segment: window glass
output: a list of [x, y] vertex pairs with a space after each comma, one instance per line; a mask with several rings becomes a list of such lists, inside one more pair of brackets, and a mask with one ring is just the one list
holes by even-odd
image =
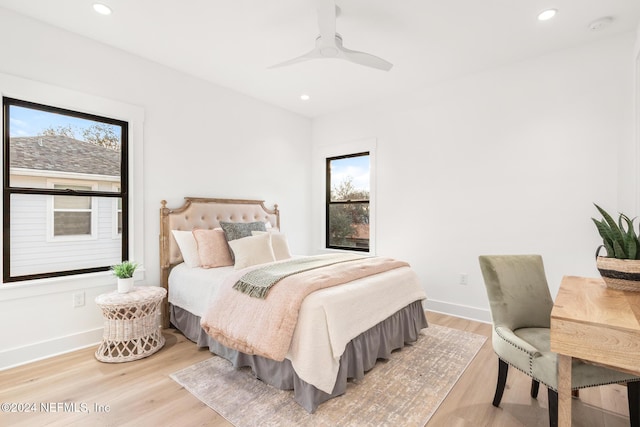
[[122, 232], [122, 199], [116, 199], [118, 200], [117, 213], [117, 233], [121, 234]]
[[[12, 188], [25, 186], [38, 188], [44, 185], [42, 181], [32, 179], [35, 173], [48, 176], [59, 176], [69, 174], [82, 174], [107, 177], [119, 182], [121, 171], [121, 126], [110, 124], [88, 119], [21, 106], [9, 105], [11, 133], [9, 141], [12, 173], [9, 177], [9, 184]], [[69, 189], [74, 186], [70, 182]], [[111, 191], [110, 187], [103, 191]]]
[[[114, 233], [117, 237], [118, 234], [122, 234], [122, 198], [116, 198], [115, 201], [114, 210], [115, 208], [115, 220], [114, 229], [115, 227]], [[117, 187], [117, 191], [121, 191], [119, 187]]]
[[[108, 228], [102, 223], [97, 231], [98, 235], [95, 239], [88, 235], [80, 236], [75, 234], [67, 235], [59, 233], [55, 236], [49, 236], [46, 221], [47, 198], [52, 197], [47, 195], [11, 194], [11, 215], [12, 219], [9, 233], [12, 237], [10, 244], [10, 269], [12, 277], [29, 277], [33, 275], [49, 276], [53, 273], [103, 268], [107, 270], [109, 266], [120, 262], [122, 249], [121, 239], [113, 239]], [[111, 198], [95, 197], [95, 203], [101, 205], [102, 213], [111, 206]], [[90, 234], [85, 215], [85, 233]], [[80, 225], [74, 225], [76, 234], [80, 229]], [[55, 222], [58, 226], [67, 222]], [[75, 221], [69, 221], [72, 225]]]
[[326, 247], [333, 248], [369, 251], [369, 216], [370, 174], [369, 153], [360, 153], [358, 154], [336, 157], [327, 159], [327, 208]]
[[[3, 101], [4, 115], [4, 184], [5, 202], [4, 229], [10, 232], [4, 233], [3, 278], [5, 282], [109, 270], [109, 266], [128, 258], [127, 237], [121, 233], [128, 228], [122, 222], [128, 205], [122, 201], [126, 198], [126, 153], [128, 141], [128, 124], [123, 121], [5, 97]], [[113, 236], [113, 224], [117, 224], [119, 235]]]
[[[92, 235], [92, 213], [91, 204], [92, 198], [85, 196], [54, 196], [54, 236], [85, 235]], [[90, 191], [93, 188], [89, 186], [69, 185], [65, 185], [55, 184], [54, 188]]]

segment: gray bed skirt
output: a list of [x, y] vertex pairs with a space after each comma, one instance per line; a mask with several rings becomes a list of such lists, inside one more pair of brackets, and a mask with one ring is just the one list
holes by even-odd
[[228, 360], [237, 368], [250, 366], [255, 376], [266, 383], [283, 390], [294, 390], [294, 400], [312, 414], [320, 403], [345, 393], [348, 378], [358, 380], [364, 377], [365, 373], [373, 367], [378, 359], [389, 359], [392, 351], [417, 340], [420, 330], [428, 326], [421, 301], [415, 301], [358, 336], [349, 342], [340, 360], [340, 366], [336, 383], [331, 394], [322, 391], [300, 379], [288, 359], [279, 362], [259, 356], [248, 355], [229, 348], [222, 345], [207, 335], [200, 326], [200, 318], [177, 306], [170, 305], [170, 322], [189, 339], [201, 347], [208, 347], [211, 352]]

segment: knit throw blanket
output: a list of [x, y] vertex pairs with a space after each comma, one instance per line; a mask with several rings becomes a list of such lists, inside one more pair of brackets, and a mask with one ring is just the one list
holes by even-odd
[[289, 276], [303, 272], [340, 263], [362, 259], [366, 257], [350, 254], [329, 254], [316, 257], [312, 257], [296, 259], [274, 264], [269, 264], [249, 272], [242, 276], [232, 288], [253, 297], [265, 299], [269, 291], [276, 283]]

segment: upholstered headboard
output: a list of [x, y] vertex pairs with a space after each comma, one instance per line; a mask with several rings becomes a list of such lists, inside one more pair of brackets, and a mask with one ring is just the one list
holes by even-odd
[[[186, 197], [183, 205], [174, 209], [167, 208], [165, 199], [161, 202], [160, 215], [160, 254], [161, 286], [168, 290], [168, 276], [172, 267], [182, 262], [182, 257], [176, 241], [171, 230], [179, 230], [190, 231], [194, 229], [211, 229], [220, 227], [220, 221], [227, 222], [248, 222], [261, 221], [270, 223], [272, 227], [280, 228], [280, 217], [278, 206], [274, 205], [274, 210], [266, 208], [262, 200], [225, 199], [190, 197]], [[169, 327], [168, 308], [168, 303], [165, 298], [163, 306], [163, 327]]]

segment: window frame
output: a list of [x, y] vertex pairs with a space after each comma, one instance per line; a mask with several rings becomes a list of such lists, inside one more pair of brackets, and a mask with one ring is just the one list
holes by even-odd
[[[325, 248], [329, 249], [360, 252], [372, 253], [371, 238], [368, 239], [368, 247], [347, 246], [333, 245], [330, 242], [330, 214], [331, 206], [336, 206], [350, 204], [366, 204], [371, 215], [371, 197], [372, 169], [371, 165], [372, 159], [372, 153], [369, 151], [355, 153], [338, 155], [325, 158]], [[331, 169], [330, 165], [332, 161], [363, 156], [367, 156], [369, 163], [369, 198], [365, 200], [343, 200], [331, 201]], [[369, 216], [369, 225], [371, 228], [371, 221]]]
[[[106, 271], [110, 269], [109, 265], [87, 268], [58, 271], [17, 276], [11, 276], [10, 268], [11, 264], [11, 195], [16, 194], [41, 195], [90, 196], [94, 202], [97, 197], [122, 198], [123, 224], [121, 250], [121, 257], [123, 261], [129, 259], [129, 222], [130, 218], [128, 202], [129, 194], [129, 122], [122, 120], [70, 109], [43, 104], [7, 96], [2, 96], [3, 122], [3, 265], [3, 283], [10, 283], [41, 279], [69, 276]], [[12, 187], [10, 181], [11, 168], [10, 155], [10, 119], [9, 110], [10, 106], [15, 106], [70, 116], [83, 119], [119, 126], [121, 130], [120, 167], [120, 192], [94, 190], [88, 191], [80, 191], [64, 189], [25, 187]]]

